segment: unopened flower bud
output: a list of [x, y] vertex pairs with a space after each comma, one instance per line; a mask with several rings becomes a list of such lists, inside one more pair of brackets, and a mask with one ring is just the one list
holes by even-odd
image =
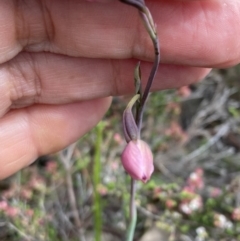
[[151, 151], [147, 143], [139, 139], [137, 140], [133, 140], [128, 143], [123, 152], [121, 158], [122, 164], [125, 170], [132, 178], [136, 180], [140, 180], [145, 183], [149, 180], [154, 169], [153, 162], [153, 156]]
[[129, 142], [132, 140], [137, 140], [139, 135], [139, 131], [134, 118], [133, 115], [132, 111], [132, 107], [139, 98], [140, 96], [141, 95], [137, 94], [131, 100], [125, 110], [123, 114], [123, 128], [126, 141]]

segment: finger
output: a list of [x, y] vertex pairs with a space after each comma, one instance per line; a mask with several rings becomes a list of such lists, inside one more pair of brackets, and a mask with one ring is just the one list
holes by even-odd
[[15, 110], [9, 113], [0, 120], [0, 166], [0, 180], [14, 173], [24, 167], [28, 165], [39, 156], [58, 151], [71, 144], [97, 124], [107, 110], [111, 101], [108, 97], [103, 99], [98, 99], [85, 102], [59, 106], [41, 105], [19, 110]]
[[[0, 14], [2, 22], [0, 29], [1, 38], [0, 43], [0, 61], [5, 61], [20, 51], [19, 46], [30, 51], [46, 51], [80, 57], [107, 58], [137, 58], [147, 60], [153, 59], [152, 44], [143, 27], [136, 10], [132, 7], [114, 1], [104, 4], [77, 0], [29, 1], [18, 1], [14, 12], [11, 1], [0, 3]], [[240, 0], [229, 0], [187, 1], [163, 1], [148, 1], [147, 3], [152, 13], [157, 26], [161, 43], [162, 63], [183, 64], [193, 66], [223, 67], [235, 64], [240, 61], [240, 50], [239, 46], [240, 30], [239, 26], [240, 18]]]
[[[11, 108], [22, 107], [38, 103], [51, 104], [61, 104], [92, 99], [101, 97], [128, 94], [134, 92], [133, 71], [137, 61], [135, 60], [105, 60], [91, 59], [75, 58], [51, 54], [35, 54], [23, 53], [7, 63], [1, 65], [0, 70], [0, 81], [1, 85], [0, 92], [0, 117]], [[170, 88], [175, 88], [195, 82], [203, 78], [210, 71], [209, 69], [171, 65], [161, 65], [155, 79], [153, 89], [156, 90]], [[149, 62], [141, 63], [143, 85], [145, 85], [152, 66]]]

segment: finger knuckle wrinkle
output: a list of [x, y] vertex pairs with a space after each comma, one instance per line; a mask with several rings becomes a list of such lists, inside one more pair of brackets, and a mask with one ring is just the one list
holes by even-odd
[[18, 58], [8, 64], [8, 71], [10, 75], [11, 87], [10, 96], [12, 104], [12, 107], [18, 107], [27, 106], [36, 103], [38, 98], [41, 94], [41, 90], [40, 79], [37, 68], [34, 64], [32, 59], [29, 55], [25, 55]]

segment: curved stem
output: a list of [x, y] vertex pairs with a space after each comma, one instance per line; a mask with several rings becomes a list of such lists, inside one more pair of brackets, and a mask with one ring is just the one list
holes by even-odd
[[145, 89], [144, 92], [142, 99], [142, 105], [144, 105], [146, 101], [151, 87], [154, 79], [157, 72], [160, 61], [159, 43], [159, 42], [157, 38], [153, 41], [155, 53], [155, 58], [152, 70], [151, 71], [147, 84]]
[[153, 40], [153, 42], [155, 53], [155, 58], [153, 66], [151, 72], [149, 76], [148, 81], [146, 86], [142, 97], [140, 102], [139, 107], [138, 115], [136, 119], [136, 123], [139, 129], [139, 131], [141, 130], [141, 126], [143, 113], [144, 109], [152, 84], [157, 72], [160, 61], [160, 58], [159, 43], [157, 36], [156, 39]]

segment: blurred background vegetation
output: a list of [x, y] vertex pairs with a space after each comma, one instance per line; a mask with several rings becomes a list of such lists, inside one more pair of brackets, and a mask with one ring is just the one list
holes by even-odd
[[[240, 240], [240, 87], [240, 65], [226, 70], [215, 70], [201, 83], [183, 87], [177, 90], [167, 90], [152, 94], [148, 101], [143, 123], [143, 132], [142, 139], [148, 142], [154, 152], [155, 171], [151, 180], [146, 184], [138, 183], [136, 201], [138, 209], [138, 219], [135, 240], [146, 241], [197, 241], [214, 240], [231, 241]], [[125, 144], [122, 131], [121, 117], [129, 97], [116, 97], [105, 118], [95, 128], [76, 143], [57, 154], [39, 158], [34, 164], [11, 177], [0, 182], [0, 241], [7, 241], [101, 241], [113, 241], [124, 240], [128, 212], [129, 192], [129, 179], [121, 166], [120, 157]]]

